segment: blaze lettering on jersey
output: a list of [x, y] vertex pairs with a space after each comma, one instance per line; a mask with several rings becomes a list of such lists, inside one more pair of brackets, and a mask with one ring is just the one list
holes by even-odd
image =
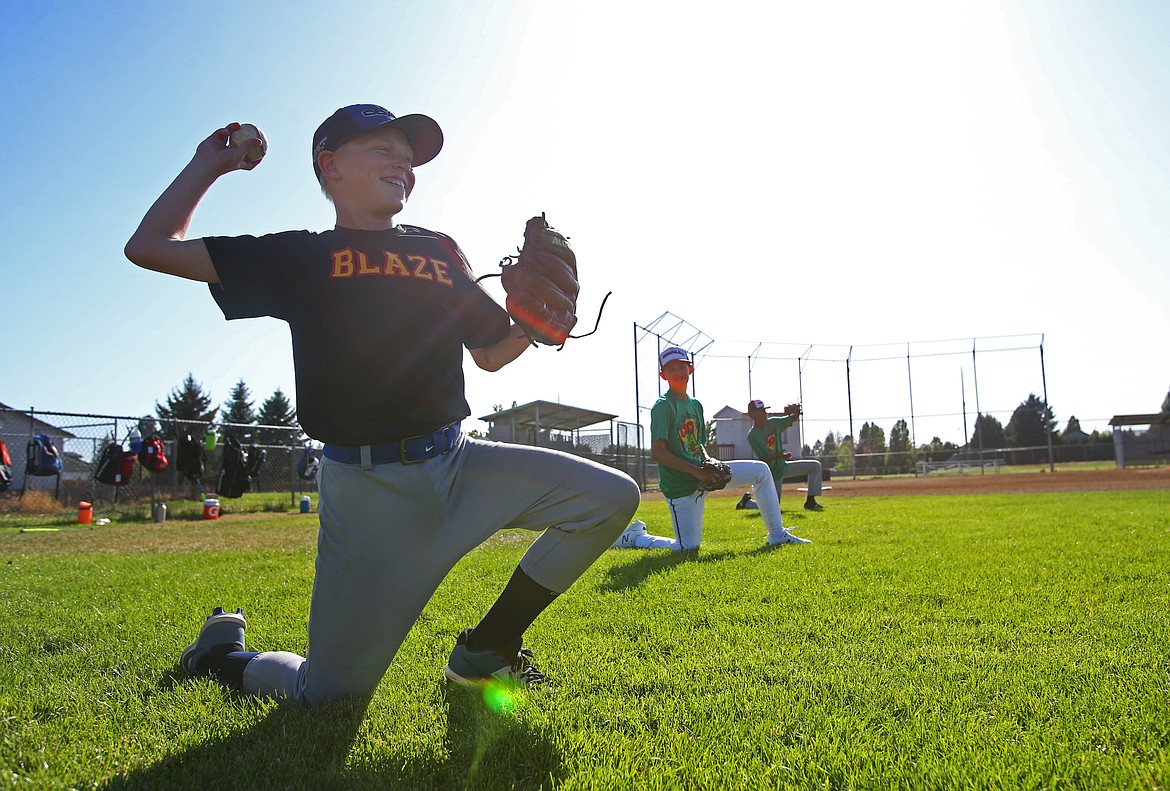
[[679, 432], [679, 438], [683, 446], [690, 454], [697, 454], [699, 450], [699, 445], [698, 434], [696, 424], [694, 418], [688, 417], [680, 423]]
[[358, 276], [381, 275], [431, 281], [449, 287], [453, 287], [453, 281], [449, 275], [450, 264], [444, 260], [415, 255], [408, 255], [409, 267], [398, 254], [391, 252], [384, 252], [384, 261], [371, 263], [367, 253], [348, 248], [331, 252], [331, 263], [329, 278], [342, 279]]
[[358, 266], [357, 275], [381, 274], [381, 270], [376, 266], [372, 267], [369, 264], [367, 256], [364, 252], [358, 252]]
[[391, 275], [407, 277], [411, 276], [410, 270], [406, 266], [398, 255], [394, 253], [386, 253], [386, 274]]
[[426, 266], [429, 259], [423, 256], [416, 256], [412, 255], [407, 257], [410, 262], [414, 264], [413, 277], [417, 278], [430, 280], [433, 279], [432, 275], [426, 272]]

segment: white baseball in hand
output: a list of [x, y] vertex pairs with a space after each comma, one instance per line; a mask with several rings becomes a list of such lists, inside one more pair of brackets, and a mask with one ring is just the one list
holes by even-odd
[[239, 147], [251, 140], [258, 138], [261, 142], [260, 146], [249, 151], [245, 156], [245, 162], [257, 162], [265, 156], [268, 146], [267, 138], [259, 128], [251, 124], [242, 124], [238, 129], [230, 133], [229, 140], [232, 147]]

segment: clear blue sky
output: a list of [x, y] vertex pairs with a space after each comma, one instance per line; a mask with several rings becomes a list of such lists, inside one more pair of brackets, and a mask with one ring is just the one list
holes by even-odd
[[[1170, 12], [1162, 2], [761, 2], [370, 2], [206, 4], [15, 0], [5, 4], [0, 32], [0, 70], [6, 87], [0, 115], [9, 143], [0, 151], [5, 342], [0, 354], [0, 400], [15, 407], [109, 414], [146, 414], [191, 372], [219, 404], [242, 377], [258, 403], [279, 387], [295, 401], [287, 328], [271, 319], [225, 322], [202, 286], [139, 270], [123, 259], [122, 247], [144, 212], [211, 130], [233, 120], [254, 122], [267, 132], [272, 148], [261, 168], [221, 179], [196, 215], [192, 236], [331, 227], [332, 213], [310, 173], [310, 134], [338, 106], [364, 100], [437, 118], [448, 142], [438, 160], [419, 169], [417, 188], [402, 220], [451, 233], [483, 273], [516, 247], [526, 218], [542, 211], [572, 237], [581, 262], [583, 327], [608, 289], [614, 289], [599, 334], [558, 351], [535, 349], [497, 375], [467, 369], [473, 418], [499, 403], [548, 399], [634, 417], [633, 326], [672, 312], [716, 340], [700, 365], [699, 394], [710, 412], [747, 401], [746, 356], [760, 343], [829, 350], [944, 339], [1043, 334], [1048, 394], [1060, 423], [1076, 414], [1086, 429], [1102, 428], [1113, 413], [1156, 411], [1170, 387]], [[978, 361], [984, 411], [1010, 409], [1041, 387], [1036, 353]], [[957, 403], [961, 377], [971, 401], [972, 372], [924, 362], [914, 381], [915, 401]], [[792, 375], [759, 366], [750, 393], [774, 404], [797, 400]], [[830, 387], [806, 385], [806, 411], [836, 419], [842, 380]], [[904, 385], [904, 367], [869, 385], [874, 391]], [[870, 419], [896, 413], [898, 407], [874, 402], [861, 410]], [[959, 439], [954, 422], [932, 432]]]

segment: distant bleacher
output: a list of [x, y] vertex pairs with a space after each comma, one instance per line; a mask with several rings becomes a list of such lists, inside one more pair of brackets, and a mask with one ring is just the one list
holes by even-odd
[[943, 461], [921, 461], [917, 463], [917, 470], [919, 475], [924, 475], [934, 472], [957, 469], [961, 472], [965, 469], [985, 469], [990, 467], [998, 473], [1000, 466], [1006, 466], [1007, 462], [1002, 457], [980, 459], [957, 459], [953, 458]]

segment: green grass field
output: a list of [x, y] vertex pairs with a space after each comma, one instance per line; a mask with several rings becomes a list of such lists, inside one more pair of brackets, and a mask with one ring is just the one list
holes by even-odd
[[[315, 517], [257, 514], [204, 522], [192, 518], [35, 534], [0, 528], [2, 617], [0, 621], [0, 769], [10, 787], [240, 788], [1165, 788], [1170, 779], [1170, 491], [1075, 494], [825, 498], [826, 512], [785, 511], [788, 526], [816, 543], [765, 550], [758, 514], [734, 510], [734, 498], [714, 499], [708, 506], [703, 551], [689, 560], [663, 552], [611, 550], [527, 632], [552, 686], [518, 696], [510, 713], [496, 715], [477, 691], [448, 687], [439, 678], [457, 630], [474, 623], [505, 582], [531, 536], [508, 531], [465, 558], [428, 606], [368, 707], [347, 702], [312, 711], [255, 701], [179, 673], [175, 662], [212, 605], [246, 608], [250, 650], [303, 650], [314, 555]], [[664, 503], [648, 500], [638, 512], [654, 533], [670, 531]]]

